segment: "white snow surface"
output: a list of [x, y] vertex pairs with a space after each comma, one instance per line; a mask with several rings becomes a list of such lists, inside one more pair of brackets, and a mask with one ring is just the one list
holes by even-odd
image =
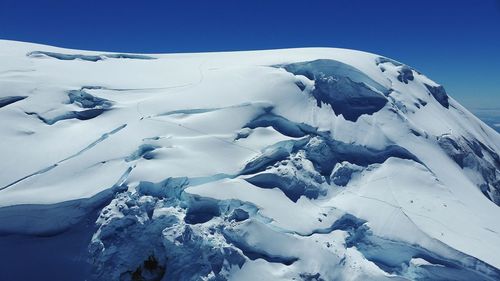
[[[176, 233], [185, 233], [188, 227], [200, 239], [200, 252], [226, 247], [234, 249], [245, 261], [239, 265], [224, 259], [222, 270], [202, 269], [188, 276], [173, 272], [178, 264], [166, 264], [166, 270], [150, 273], [161, 280], [332, 280], [439, 279], [462, 270], [479, 279], [494, 280], [500, 276], [500, 245], [499, 170], [500, 134], [490, 128], [450, 97], [448, 108], [439, 103], [427, 89], [438, 84], [413, 69], [410, 81], [400, 81], [401, 65], [373, 54], [345, 49], [313, 48], [194, 54], [151, 54], [148, 59], [110, 56], [108, 52], [79, 51], [34, 44], [0, 40], [0, 101], [13, 97], [24, 97], [0, 108], [0, 232], [5, 233], [35, 233], [73, 226], [84, 213], [90, 212], [106, 193], [111, 194], [97, 223], [99, 227], [91, 242], [101, 248], [91, 253], [96, 257], [96, 279], [115, 278], [127, 270], [133, 272], [150, 253], [141, 253], [133, 244], [142, 245], [149, 234], [162, 236], [165, 251], [152, 250], [159, 261], [167, 263], [172, 252], [180, 259], [185, 251]], [[388, 102], [380, 109], [351, 120], [324, 102], [319, 106], [313, 92], [319, 88], [318, 81], [289, 70], [286, 65], [328, 60], [344, 63], [365, 75], [373, 82], [364, 82], [347, 73], [355, 85], [364, 85]], [[341, 143], [345, 155], [366, 149], [384, 154], [390, 146], [405, 149], [405, 157], [392, 154], [370, 158], [364, 155], [328, 158], [323, 148], [317, 157], [310, 156], [325, 140]], [[137, 230], [136, 236], [116, 235], [115, 239], [128, 239], [128, 243], [104, 240], [104, 233], [125, 217], [131, 217], [147, 230]], [[253, 126], [252, 121], [270, 114], [286, 120], [286, 128], [299, 124], [313, 129], [317, 133], [290, 134], [272, 122]], [[185, 218], [197, 207], [203, 212], [206, 204], [220, 208], [210, 219], [191, 222]], [[70, 102], [71, 90], [107, 100], [107, 104], [84, 106], [83, 102]], [[29, 210], [34, 206], [57, 207], [57, 211], [34, 217], [8, 211], [13, 207]], [[177, 197], [172, 200], [173, 185], [160, 183], [170, 179], [186, 179]], [[100, 60], [58, 59], [51, 53], [87, 55]], [[177, 222], [153, 230], [154, 220], [168, 217], [177, 218]], [[350, 171], [344, 184], [336, 183], [334, 174], [343, 168]], [[99, 111], [95, 117], [77, 118], [67, 112], [83, 112], [87, 110]], [[59, 208], [62, 202], [81, 202], [78, 212]], [[245, 210], [249, 218], [230, 220], [230, 215], [238, 208]], [[352, 217], [356, 226], [338, 227], [344, 217]], [[154, 206], [153, 217], [139, 211], [146, 203]], [[266, 163], [261, 168], [249, 169], [256, 159]], [[431, 275], [449, 266], [456, 271]], [[349, 159], [361, 159], [353, 169]], [[324, 170], [323, 160], [334, 168]], [[276, 157], [277, 151], [286, 151], [284, 156]], [[389, 90], [384, 94], [373, 85]], [[296, 191], [306, 185], [309, 191]], [[456, 146], [444, 144], [451, 139]], [[334, 151], [337, 145], [326, 147]]]

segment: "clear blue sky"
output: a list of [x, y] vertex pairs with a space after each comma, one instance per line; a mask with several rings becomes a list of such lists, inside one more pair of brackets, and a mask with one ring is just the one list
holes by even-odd
[[145, 0], [141, 1], [121, 0], [80, 1], [70, 0], [0, 0], [0, 38], [41, 43], [71, 48], [127, 52], [151, 52], [155, 53], [176, 52], [239, 50], [315, 46], [352, 48], [381, 54], [409, 64], [445, 86], [449, 93], [468, 107], [500, 107], [500, 0], [426, 0], [412, 1], [390, 0], [314, 0], [294, 1], [266, 0], [240, 1], [236, 0], [174, 1]]

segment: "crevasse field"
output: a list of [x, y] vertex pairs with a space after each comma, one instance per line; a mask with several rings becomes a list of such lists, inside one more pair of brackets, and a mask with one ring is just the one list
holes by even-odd
[[343, 49], [317, 48], [243, 52], [141, 55], [80, 51], [9, 41], [0, 42], [0, 280], [158, 280], [296, 280], [313, 281], [344, 280], [500, 280], [500, 134], [484, 124], [447, 94], [444, 88], [409, 66], [378, 55]]

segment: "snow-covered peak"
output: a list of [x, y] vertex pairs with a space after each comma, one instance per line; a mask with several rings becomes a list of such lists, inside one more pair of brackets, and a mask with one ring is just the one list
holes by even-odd
[[105, 280], [384, 280], [398, 277], [411, 280], [494, 280], [500, 278], [500, 259], [495, 250], [500, 246], [500, 157], [500, 135], [475, 117], [448, 95], [443, 87], [407, 65], [377, 55], [345, 49], [315, 48], [196, 54], [126, 54], [71, 50], [20, 42], [0, 41], [0, 144], [0, 234], [53, 235], [54, 242], [98, 212], [97, 229], [87, 228], [92, 269], [92, 279]]

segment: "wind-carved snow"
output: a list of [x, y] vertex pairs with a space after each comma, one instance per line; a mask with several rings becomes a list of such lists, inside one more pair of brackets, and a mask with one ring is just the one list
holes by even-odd
[[68, 92], [69, 102], [70, 103], [76, 104], [81, 107], [84, 108], [102, 108], [106, 109], [111, 107], [112, 103], [108, 100], [94, 96], [88, 93], [82, 88], [81, 90], [72, 90]]
[[[409, 82], [414, 80], [414, 72], [420, 75], [421, 74], [412, 69], [406, 65], [400, 63], [380, 56], [377, 60], [377, 64], [381, 70], [381, 71], [386, 72], [387, 66], [391, 66], [396, 69], [398, 74], [397, 77], [398, 81], [403, 83], [408, 84]], [[430, 95], [432, 95], [443, 107], [448, 108], [449, 106], [448, 96], [443, 86], [439, 85], [430, 85], [423, 82], [428, 91]]]
[[[17, 75], [1, 76], [0, 110], [2, 138], [0, 172], [0, 244], [5, 245], [0, 257], [13, 262], [0, 264], [0, 272], [9, 280], [128, 280], [500, 280], [500, 259], [494, 250], [500, 246], [499, 202], [500, 178], [500, 135], [465, 110], [445, 92], [444, 88], [412, 68], [393, 60], [355, 51], [336, 49], [303, 49], [232, 53], [169, 55], [102, 54], [0, 40], [1, 74], [14, 70]], [[65, 270], [43, 270], [43, 266], [21, 271], [23, 264], [39, 264], [38, 256], [57, 255], [49, 268], [55, 268], [63, 256], [58, 247], [72, 249], [71, 256], [86, 256], [79, 262], [74, 262]], [[54, 246], [35, 247], [36, 254], [16, 259], [14, 246], [28, 240], [41, 245], [39, 236], [49, 236]], [[80, 243], [89, 243], [81, 253], [77, 247], [66, 247], [76, 232]], [[81, 227], [97, 216], [96, 225]]]
[[387, 90], [369, 77], [351, 66], [334, 60], [318, 60], [310, 62], [290, 64], [283, 67], [287, 70], [296, 75], [302, 75], [314, 81], [314, 88], [311, 93], [317, 100], [318, 107], [324, 103], [329, 104], [332, 108], [336, 115], [343, 115], [346, 120], [355, 121], [363, 114], [372, 114], [385, 106], [387, 100], [383, 95]]
[[103, 60], [108, 58], [115, 59], [140, 59], [145, 60], [156, 59], [153, 57], [144, 55], [126, 54], [109, 54], [93, 55], [71, 54], [67, 54], [51, 52], [39, 51], [28, 52], [27, 56], [35, 58], [39, 58], [46, 57], [54, 58], [60, 60], [75, 60], [77, 59], [85, 61], [95, 62]]
[[469, 140], [465, 138], [461, 138], [456, 140], [450, 135], [444, 135], [439, 137], [438, 138], [438, 143], [443, 150], [465, 171], [472, 181], [476, 183], [487, 197], [496, 204], [500, 206], [500, 159], [498, 154], [494, 153], [492, 149], [488, 147], [476, 140]]
[[70, 119], [87, 120], [97, 117], [112, 107], [112, 102], [108, 100], [102, 98], [96, 97], [84, 91], [83, 86], [81, 90], [72, 90], [68, 91], [69, 100], [68, 104], [74, 104], [83, 109], [84, 110], [77, 110], [64, 112], [58, 115], [51, 117], [45, 117], [38, 113], [34, 112], [26, 112], [26, 114], [35, 116], [44, 123], [48, 125], [52, 125], [58, 122]]

